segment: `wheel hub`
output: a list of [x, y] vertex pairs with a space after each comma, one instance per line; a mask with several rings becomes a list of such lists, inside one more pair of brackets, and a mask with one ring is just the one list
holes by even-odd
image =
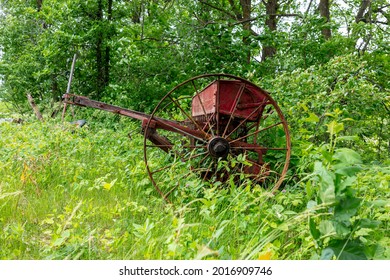
[[217, 158], [226, 158], [228, 155], [230, 150], [230, 146], [228, 141], [225, 139], [221, 137], [213, 137], [209, 142], [207, 147], [208, 151], [212, 157]]

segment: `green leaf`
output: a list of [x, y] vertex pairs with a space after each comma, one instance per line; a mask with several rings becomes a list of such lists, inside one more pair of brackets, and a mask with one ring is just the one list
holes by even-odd
[[377, 221], [369, 219], [360, 219], [359, 222], [359, 227], [362, 228], [376, 228], [382, 223], [379, 221]]
[[213, 255], [218, 256], [219, 252], [211, 249], [209, 247], [205, 245], [200, 245], [199, 244], [197, 253], [195, 257], [196, 260], [200, 260], [204, 258], [205, 257]]
[[62, 232], [61, 237], [57, 238], [53, 243], [53, 246], [61, 246], [70, 236], [70, 231], [68, 230], [66, 230]]
[[322, 156], [326, 159], [327, 162], [331, 163], [332, 161], [332, 154], [328, 151], [326, 149], [322, 149], [321, 152]]
[[362, 163], [361, 156], [356, 152], [350, 149], [346, 148], [341, 148], [336, 150], [334, 155], [333, 158], [333, 159], [338, 161], [340, 166], [341, 168], [342, 166], [343, 165], [349, 165], [358, 164]]
[[334, 203], [335, 201], [335, 192], [334, 179], [333, 174], [329, 171], [325, 169], [321, 162], [316, 162], [314, 168], [314, 172], [319, 176], [320, 180], [320, 185], [319, 196], [322, 202], [325, 203]]
[[327, 124], [328, 130], [326, 131], [332, 135], [338, 134], [340, 131], [344, 130], [344, 124], [342, 123], [338, 123], [335, 121], [330, 122], [332, 123]]
[[337, 140], [351, 141], [355, 141], [359, 140], [359, 137], [357, 136], [339, 136], [338, 135]]
[[324, 236], [331, 236], [336, 234], [336, 231], [334, 226], [332, 222], [328, 220], [323, 220], [325, 221], [321, 221], [319, 225], [319, 229], [320, 233]]
[[312, 209], [316, 207], [317, 206], [317, 202], [312, 200], [311, 200], [309, 201], [308, 201], [307, 205], [307, 209]]
[[364, 247], [362, 243], [358, 241], [340, 240], [336, 240], [338, 241], [333, 242], [331, 246], [329, 246], [334, 252], [337, 259], [342, 260], [366, 260], [367, 258], [364, 252]]
[[355, 182], [357, 178], [358, 177], [352, 176], [354, 177], [348, 177], [344, 180], [343, 180], [337, 184], [336, 189], [336, 193], [337, 195], [341, 195], [347, 187], [352, 186]]
[[323, 248], [321, 255], [320, 260], [331, 260], [335, 254], [334, 255], [334, 251], [330, 248], [329, 247], [324, 249]]
[[360, 228], [360, 229], [354, 232], [354, 236], [369, 236], [373, 231], [373, 229], [369, 228]]
[[321, 234], [319, 230], [317, 229], [316, 224], [312, 218], [310, 216], [309, 221], [309, 227], [311, 235], [312, 235], [315, 240], [318, 240]]
[[362, 170], [362, 168], [358, 166], [350, 166], [348, 167], [343, 167], [336, 170], [335, 171], [336, 175], [337, 174], [348, 176], [353, 176]]
[[337, 204], [337, 205], [335, 209], [335, 219], [340, 222], [344, 222], [349, 223], [349, 219], [356, 214], [360, 206], [362, 199], [353, 197], [347, 197], [343, 199]]
[[316, 123], [320, 121], [319, 120], [318, 116], [313, 113], [309, 112], [309, 117], [305, 118], [304, 121], [307, 122], [312, 122]]
[[368, 202], [366, 203], [375, 207], [381, 207], [390, 206], [390, 200], [376, 200], [374, 201]]
[[[333, 223], [336, 233], [337, 238], [346, 238], [351, 232], [350, 228], [342, 223], [335, 221]], [[348, 225], [350, 224], [348, 221]]]

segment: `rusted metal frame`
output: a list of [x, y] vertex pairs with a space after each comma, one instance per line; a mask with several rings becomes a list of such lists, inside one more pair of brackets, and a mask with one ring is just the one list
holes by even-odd
[[210, 130], [213, 137], [215, 136], [213, 129], [212, 131], [212, 125], [211, 127], [210, 122], [215, 115], [215, 113], [211, 113], [213, 114], [210, 114], [210, 116], [206, 121], [205, 125], [203, 126], [203, 130], [205, 130], [205, 128], [208, 124], [209, 129], [208, 130], [209, 132]]
[[[248, 158], [244, 159], [249, 162], [253, 165], [254, 165], [258, 167], [262, 169], [261, 170], [271, 171], [279, 175], [282, 175], [280, 174], [279, 173], [268, 168], [263, 168], [268, 165], [267, 163], [262, 161], [263, 162], [257, 162], [252, 159]], [[255, 175], [258, 176], [259, 176], [259, 174]], [[266, 175], [265, 179], [267, 177]]]
[[[177, 183], [176, 185], [163, 195], [164, 200], [169, 200], [168, 198], [171, 193], [180, 186]], [[184, 160], [183, 161], [183, 162], [187, 162], [192, 159], [206, 155], [206, 158], [208, 153], [207, 151], [199, 154], [193, 155], [188, 158]], [[152, 174], [154, 174], [170, 168], [174, 166], [176, 164], [174, 163], [169, 165], [154, 171], [149, 172]]]
[[[94, 108], [122, 115], [142, 121], [147, 121], [150, 119], [150, 115], [140, 112], [120, 107], [89, 99], [89, 98], [76, 95], [69, 94], [65, 94], [64, 97], [66, 103], [81, 106]], [[155, 128], [161, 128], [168, 131], [177, 132], [183, 135], [193, 137], [203, 142], [207, 141], [203, 137], [206, 135], [200, 131], [192, 129], [185, 127], [174, 121], [162, 119], [162, 118], [153, 117], [152, 122], [155, 121]], [[71, 98], [71, 100], [68, 99]]]
[[270, 150], [279, 150], [284, 151], [282, 150], [287, 150], [287, 148], [271, 147], [263, 147], [256, 144], [246, 143], [248, 142], [242, 142], [241, 141], [237, 142], [231, 143], [231, 148], [234, 149], [240, 149], [255, 150], [253, 151], [259, 150], [263, 151]]
[[234, 107], [232, 112], [229, 118], [229, 120], [222, 135], [222, 137], [225, 137], [226, 133], [231, 121], [234, 117], [234, 114], [237, 108], [237, 106], [242, 95], [246, 87], [246, 84], [244, 83], [242, 83], [239, 89], [239, 91], [234, 101]]
[[169, 140], [161, 136], [157, 133], [155, 129], [148, 129], [148, 131], [149, 132], [145, 133], [145, 137], [154, 144], [158, 146], [159, 148], [168, 153], [171, 149], [172, 149], [173, 145]]
[[216, 125], [216, 134], [220, 136], [219, 131], [220, 113], [220, 78], [221, 78], [218, 74], [217, 79], [217, 84], [216, 101]]
[[148, 114], [116, 106], [93, 100], [82, 96], [70, 94], [66, 94], [62, 97], [65, 98], [65, 103], [75, 105], [94, 108], [122, 115], [142, 121], [146, 119], [146, 121], [150, 117]]
[[[249, 128], [248, 126], [247, 129], [249, 131], [254, 128], [257, 127], [258, 127], [259, 123], [259, 121], [254, 122], [251, 126], [250, 124]], [[260, 113], [261, 115], [261, 112]]]
[[178, 188], [178, 184], [172, 188], [171, 187], [171, 191], [170, 189], [165, 195], [164, 193], [163, 199], [166, 200], [167, 200], [169, 195], [176, 189]]
[[[181, 146], [184, 148], [195, 149], [199, 148], [199, 149], [208, 147], [206, 146], [197, 146], [192, 145], [188, 146]], [[172, 145], [146, 145], [146, 147], [154, 147], [158, 148], [163, 147], [168, 147]]]
[[[154, 122], [154, 124], [153, 126], [155, 127], [155, 124], [157, 122], [160, 120], [167, 121], [174, 123], [180, 126], [181, 127], [185, 127], [181, 124], [186, 121], [188, 122], [192, 122], [191, 121], [187, 119], [188, 120], [180, 121], [173, 121], [162, 118], [161, 118], [154, 116], [153, 115], [153, 119], [152, 118], [151, 122]], [[161, 108], [162, 113], [163, 112], [165, 112], [168, 107], [168, 106], [173, 105], [171, 104], [177, 105], [174, 101], [174, 100], [170, 99], [172, 100]], [[190, 96], [186, 96], [184, 97], [183, 97], [176, 99], [176, 101], [188, 98], [192, 98]], [[143, 128], [145, 128], [147, 126], [148, 120], [144, 121], [143, 122]], [[150, 117], [149, 115], [148, 117]], [[156, 121], [154, 121], [155, 119]]]
[[[260, 131], [258, 131], [260, 124], [260, 119], [262, 118], [260, 118], [255, 122], [255, 126], [253, 127], [253, 125], [249, 126], [251, 127], [249, 128], [248, 129], [249, 132], [250, 130], [255, 127], [255, 131], [257, 131], [254, 135], [253, 139], [253, 143], [257, 144], [258, 136], [258, 132]], [[260, 116], [261, 114], [263, 112], [260, 112]]]
[[41, 113], [34, 100], [30, 93], [27, 93], [27, 97], [28, 101], [34, 112], [39, 121], [44, 122], [44, 120]]
[[[166, 166], [160, 168], [156, 170], [149, 172], [152, 174], [153, 174], [163, 171], [172, 167], [177, 163], [173, 163], [171, 164], [170, 164]], [[202, 156], [208, 153], [209, 152], [203, 152], [205, 153], [198, 154], [189, 158], [188, 160], [193, 159], [197, 157]]]
[[273, 173], [280, 177], [276, 179], [279, 180], [282, 176], [282, 174], [268, 168], [267, 167], [267, 163], [261, 163], [261, 164], [249, 159], [247, 159], [247, 161], [256, 166], [259, 167], [261, 172], [257, 174], [250, 174], [246, 173], [250, 176], [248, 177], [252, 177], [256, 180], [261, 182], [265, 182], [270, 176], [269, 172], [270, 173]]
[[202, 136], [203, 136], [202, 140], [205, 139], [209, 138], [208, 132], [207, 134], [192, 117], [188, 115], [188, 113], [175, 101], [171, 95], [169, 95], [168, 98], [171, 99], [180, 110], [202, 133], [203, 131]]
[[[285, 133], [286, 145], [286, 160], [284, 164], [283, 170], [279, 173], [275, 171], [274, 172], [281, 176], [280, 177], [279, 179], [272, 189], [272, 192], [278, 189], [282, 183], [283, 180], [287, 172], [290, 161], [291, 151], [291, 143], [290, 134], [288, 129], [288, 125], [286, 119], [285, 119], [281, 110], [276, 104], [276, 102], [275, 101], [274, 108], [274, 109], [277, 113], [280, 119], [283, 124], [283, 128]], [[268, 109], [269, 114], [272, 114], [273, 112], [272, 108]]]
[[[203, 103], [199, 95], [199, 92], [194, 82], [194, 80], [192, 80], [191, 83], [192, 84], [194, 89], [196, 93], [196, 95], [200, 103], [205, 117], [207, 116], [206, 111], [204, 107]], [[209, 125], [209, 132], [210, 130], [213, 137], [215, 136], [213, 131]], [[208, 124], [211, 119], [211, 118], [207, 121]], [[201, 129], [204, 130], [204, 127]]]
[[[166, 192], [163, 197], [166, 201], [167, 200], [169, 196], [173, 191], [179, 187], [179, 184], [177, 184], [167, 192]], [[208, 152], [203, 152], [203, 153], [195, 155], [196, 156], [192, 156], [186, 160], [185, 161], [185, 162], [189, 160], [203, 155], [208, 154]]]
[[[259, 129], [260, 123], [262, 119], [264, 120], [261, 116], [254, 124], [248, 127], [248, 131], [249, 131], [253, 128], [256, 127], [256, 130], [257, 130]], [[259, 115], [262, 116], [265, 109], [267, 105], [271, 105], [270, 104], [274, 106], [274, 105], [271, 101], [267, 101], [261, 108]], [[257, 143], [259, 132], [260, 131], [257, 131], [257, 133], [254, 134], [253, 141], [255, 143]]]
[[158, 170], [152, 171], [149, 173], [153, 174], [163, 171], [172, 167], [173, 166], [175, 165], [173, 164], [169, 164], [171, 165], [167, 165], [163, 167], [156, 169]]
[[272, 107], [268, 109], [265, 115], [262, 116], [262, 120], [268, 119], [267, 118], [271, 115], [272, 115], [274, 111], [272, 109]]
[[250, 117], [252, 117], [264, 104], [268, 101], [267, 98], [265, 98], [262, 105], [261, 105], [250, 113], [244, 120], [240, 122], [238, 126], [225, 137], [226, 139], [230, 137], [229, 136], [233, 134], [236, 130], [242, 126], [242, 124], [246, 123]]
[[269, 129], [279, 125], [282, 124], [283, 124], [283, 122], [279, 122], [275, 124], [273, 124], [271, 125], [266, 127], [259, 130], [257, 130], [253, 132], [239, 138], [233, 140], [228, 143], [231, 144], [235, 142], [239, 141], [253, 135], [258, 133]]
[[[164, 199], [168, 199], [168, 197], [173, 191], [179, 187], [179, 184], [177, 184], [167, 192], [165, 194], [163, 197]], [[194, 156], [193, 156], [186, 160], [187, 161], [194, 158], [198, 157], [202, 155], [207, 154], [207, 152], [203, 152], [205, 153], [198, 154]]]
[[[259, 117], [255, 123], [251, 125], [247, 128], [247, 131], [249, 131], [256, 127], [256, 130], [258, 130], [260, 125], [261, 119], [263, 118]], [[262, 106], [260, 111], [259, 112], [259, 116], [262, 116], [263, 113], [265, 108], [268, 104], [271, 104], [272, 106], [272, 102], [265, 102], [267, 103], [263, 106]], [[258, 137], [258, 133], [256, 133], [253, 138], [253, 142], [256, 143], [257, 143]]]
[[190, 158], [183, 160], [184, 159], [180, 159], [180, 156], [178, 157], [179, 161], [175, 161], [163, 167], [157, 169], [153, 171], [151, 171], [151, 174], [153, 174], [169, 169], [173, 167], [179, 163], [184, 163], [188, 161], [193, 158], [195, 158], [200, 156], [202, 155], [197, 155], [195, 156], [194, 156]]
[[211, 162], [205, 170], [206, 170], [206, 172], [202, 179], [203, 180], [205, 181], [207, 177], [208, 173], [214, 162], [213, 158], [211, 161]]
[[[77, 57], [77, 56], [76, 52], [73, 57], [71, 68], [71, 69], [68, 81], [67, 87], [66, 94], [69, 94], [70, 92], [71, 85], [73, 77], [75, 66], [76, 61]], [[67, 104], [64, 104], [64, 106], [62, 114], [62, 122], [64, 119], [67, 108]], [[74, 119], [74, 112], [72, 108], [72, 115]]]
[[[177, 105], [172, 101], [170, 102], [165, 105], [160, 109], [162, 112], [166, 112], [169, 105], [173, 104]], [[176, 101], [187, 99], [192, 97], [190, 96], [183, 96], [181, 97], [176, 99]]]
[[196, 139], [202, 142], [207, 142], [204, 137], [204, 133], [200, 131], [189, 128], [178, 124], [172, 121], [167, 120], [154, 117], [151, 121], [155, 121], [156, 128], [159, 128], [164, 130], [178, 133], [182, 135], [191, 137]]
[[[238, 105], [238, 109], [247, 109], [256, 107], [260, 105], [262, 105], [263, 102], [259, 102], [255, 103], [251, 103], [243, 104]], [[266, 104], [263, 105], [265, 105], [272, 104], [270, 103]]]
[[[183, 100], [181, 99], [191, 98], [190, 96], [186, 96], [184, 97], [179, 98], [175, 100], [174, 100], [171, 98], [170, 97], [171, 102], [167, 103], [163, 108], [162, 106], [161, 111], [165, 111], [165, 110], [169, 105], [174, 104], [188, 117], [189, 117], [179, 105], [174, 101]], [[198, 123], [194, 120], [188, 120], [191, 122], [195, 124], [200, 130], [206, 132], [206, 134], [208, 134], [210, 130], [213, 136], [215, 134], [209, 125], [209, 130], [208, 128], [207, 133], [205, 129], [207, 123], [208, 125], [214, 115], [213, 113], [207, 121], [206, 125], [201, 128], [197, 125], [196, 124]], [[205, 108], [204, 110], [203, 104], [201, 100], [198, 101], [200, 101], [203, 108], [204, 114], [205, 112]], [[154, 118], [158, 119], [159, 118], [154, 116]], [[196, 89], [194, 84], [194, 88], [196, 91]], [[206, 115], [205, 116], [206, 118]]]

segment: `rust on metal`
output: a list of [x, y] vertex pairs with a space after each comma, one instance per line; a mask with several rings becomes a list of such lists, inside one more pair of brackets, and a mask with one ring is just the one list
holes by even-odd
[[[165, 95], [150, 115], [145, 113], [123, 108], [97, 101], [81, 96], [67, 93], [63, 97], [65, 103], [102, 110], [139, 120], [144, 134], [144, 156], [148, 173], [155, 188], [166, 201], [170, 201], [169, 197], [180, 186], [179, 181], [175, 186], [166, 187], [160, 182], [166, 172], [173, 172], [183, 164], [188, 164], [190, 171], [196, 174], [203, 179], [210, 179], [224, 181], [235, 172], [246, 174], [258, 184], [267, 184], [274, 190], [278, 189], [282, 183], [287, 172], [290, 159], [291, 147], [290, 137], [287, 123], [279, 107], [269, 93], [247, 80], [227, 74], [207, 74], [192, 78], [178, 85]], [[171, 154], [173, 158], [180, 159], [181, 165], [173, 161], [165, 166], [156, 167], [150, 163], [151, 157], [157, 155], [156, 150]], [[232, 161], [231, 166], [226, 168], [220, 168], [218, 161]], [[267, 137], [272, 137], [271, 141], [267, 141]], [[245, 161], [236, 163], [241, 158]]]

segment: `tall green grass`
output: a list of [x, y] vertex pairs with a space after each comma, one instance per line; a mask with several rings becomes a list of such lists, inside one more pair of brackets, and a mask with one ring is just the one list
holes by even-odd
[[[205, 182], [188, 181], [188, 187], [195, 186], [203, 190], [202, 195], [191, 197], [191, 192], [178, 197], [173, 205], [168, 204], [157, 194], [148, 178], [143, 161], [143, 136], [134, 132], [130, 140], [126, 134], [130, 131], [139, 131], [138, 124], [121, 118], [114, 128], [91, 122], [80, 130], [54, 120], [45, 123], [29, 122], [21, 124], [4, 123], [0, 125], [0, 232], [0, 259], [211, 259], [301, 259], [320, 258], [322, 248], [313, 236], [309, 219], [322, 219], [332, 214], [320, 210], [326, 207], [320, 203], [314, 208], [308, 208], [308, 202], [316, 199], [319, 186], [315, 181], [305, 181], [274, 194], [248, 182], [240, 186], [232, 184], [222, 187]], [[376, 233], [378, 242], [374, 244], [383, 248], [389, 244], [388, 227], [388, 184], [383, 181], [390, 176], [388, 169], [380, 168], [382, 174], [369, 177], [359, 177], [357, 190], [368, 201], [381, 199], [382, 203], [379, 207], [359, 208], [361, 217], [379, 218], [382, 222], [378, 229], [373, 228], [370, 234]], [[376, 258], [387, 258], [389, 252], [384, 249]], [[382, 188], [375, 188], [379, 180]], [[363, 238], [368, 238], [361, 232]]]

